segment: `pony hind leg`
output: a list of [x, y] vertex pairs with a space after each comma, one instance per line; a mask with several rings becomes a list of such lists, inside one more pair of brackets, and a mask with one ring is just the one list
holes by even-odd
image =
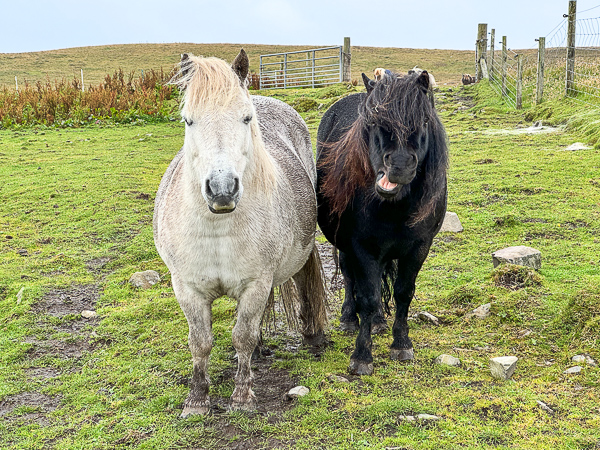
[[354, 281], [349, 269], [347, 259], [348, 258], [344, 252], [340, 251], [339, 256], [340, 267], [344, 282], [345, 291], [343, 305], [342, 303], [340, 322], [340, 331], [355, 332], [359, 330], [359, 324], [358, 317], [356, 313], [356, 308], [354, 292]]
[[[355, 332], [359, 330], [359, 323], [356, 311], [356, 303], [354, 289], [354, 281], [347, 266], [347, 257], [344, 253], [340, 251], [340, 267], [343, 275], [345, 288], [345, 294], [340, 320], [340, 331]], [[384, 334], [388, 329], [388, 327], [381, 303], [379, 303], [377, 311], [373, 319], [371, 334]]]
[[196, 414], [205, 415], [210, 412], [209, 386], [210, 382], [208, 371], [208, 362], [213, 343], [211, 319], [211, 311], [212, 299], [202, 297], [193, 289], [173, 277], [172, 281], [177, 300], [187, 319], [189, 328], [188, 341], [193, 363], [193, 370], [190, 385], [190, 391], [185, 401], [181, 417], [185, 417]]
[[231, 410], [255, 411], [257, 405], [256, 398], [252, 389], [254, 378], [251, 368], [251, 360], [260, 338], [260, 327], [271, 289], [271, 281], [260, 280], [251, 283], [239, 297], [237, 318], [232, 335], [233, 345], [238, 355], [238, 367], [235, 377], [235, 388], [231, 398]]
[[300, 317], [302, 324], [301, 332], [303, 336], [303, 344], [316, 347], [324, 345], [326, 341], [324, 329], [327, 322], [326, 306], [327, 302], [327, 297], [324, 280], [324, 276], [321, 262], [316, 245], [315, 245], [307, 261], [300, 271], [293, 276], [297, 289], [300, 302]]

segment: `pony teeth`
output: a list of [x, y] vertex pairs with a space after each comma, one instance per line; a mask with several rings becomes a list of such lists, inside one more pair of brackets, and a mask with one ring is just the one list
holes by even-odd
[[386, 190], [391, 190], [395, 189], [398, 185], [397, 183], [391, 183], [388, 179], [386, 175], [382, 175], [384, 176], [378, 180], [378, 183], [380, 187]]

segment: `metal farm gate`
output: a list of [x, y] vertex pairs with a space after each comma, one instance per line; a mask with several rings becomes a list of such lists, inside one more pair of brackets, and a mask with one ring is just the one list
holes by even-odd
[[260, 56], [260, 89], [311, 87], [317, 87], [342, 82], [344, 71], [344, 52], [342, 46], [329, 47], [284, 53], [269, 54]]

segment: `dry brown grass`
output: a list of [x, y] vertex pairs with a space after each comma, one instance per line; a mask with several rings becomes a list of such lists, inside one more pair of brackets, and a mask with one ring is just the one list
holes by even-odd
[[[80, 69], [84, 70], [84, 82], [86, 86], [97, 85], [103, 82], [106, 74], [121, 70], [126, 73], [134, 72], [139, 75], [142, 70], [147, 71], [151, 69], [169, 71], [179, 61], [181, 53], [190, 53], [206, 56], [215, 56], [231, 61], [243, 46], [250, 57], [251, 71], [258, 72], [260, 55], [265, 54], [314, 48], [314, 46], [298, 46], [239, 44], [207, 44], [173, 43], [171, 44], [132, 44], [73, 48], [40, 52], [0, 54], [0, 85], [14, 88], [16, 75], [20, 84], [27, 80], [30, 84], [65, 79], [81, 78]], [[373, 68], [382, 67], [401, 72], [405, 72], [416, 65], [426, 69], [432, 73], [439, 84], [459, 85], [462, 73], [472, 73], [474, 69], [474, 51], [466, 51], [367, 47], [352, 46], [352, 80], [360, 80], [361, 71], [372, 77]]]

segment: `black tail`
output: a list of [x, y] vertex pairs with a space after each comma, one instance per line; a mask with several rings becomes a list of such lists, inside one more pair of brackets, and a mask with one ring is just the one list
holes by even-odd
[[397, 278], [398, 274], [398, 263], [395, 259], [386, 264], [382, 277], [382, 302], [386, 313], [391, 314], [390, 306], [390, 302], [393, 297], [393, 286]]

